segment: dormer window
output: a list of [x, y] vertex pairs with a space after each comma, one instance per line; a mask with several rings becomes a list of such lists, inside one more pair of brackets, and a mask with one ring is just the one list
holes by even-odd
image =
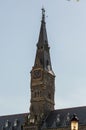
[[58, 114], [56, 118], [56, 126], [60, 126], [60, 120], [61, 122], [60, 118], [60, 114]]
[[30, 119], [30, 113], [28, 116], [28, 119]]
[[6, 128], [9, 127], [9, 123], [8, 119], [5, 123], [5, 126]]
[[57, 121], [58, 124], [60, 121], [60, 114], [58, 114], [57, 117], [56, 121]]
[[14, 121], [14, 126], [15, 128], [18, 124], [18, 120], [16, 118]]
[[67, 121], [70, 121], [70, 113], [68, 113], [67, 116]]

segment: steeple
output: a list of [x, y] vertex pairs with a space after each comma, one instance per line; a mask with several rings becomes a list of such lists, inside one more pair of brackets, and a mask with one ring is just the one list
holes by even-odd
[[32, 68], [31, 73], [31, 101], [30, 110], [31, 118], [34, 118], [35, 122], [38, 122], [46, 115], [51, 111], [54, 110], [54, 99], [55, 83], [55, 76], [52, 69], [50, 55], [48, 41], [46, 29], [45, 16], [45, 11], [46, 10], [42, 9], [42, 17], [40, 30], [37, 46], [36, 55], [34, 65]]
[[37, 49], [36, 56], [35, 60], [34, 67], [40, 67], [44, 69], [45, 70], [46, 70], [54, 75], [53, 71], [52, 70], [51, 61], [49, 51], [50, 48], [48, 42], [47, 33], [46, 29], [45, 16], [45, 11], [43, 7], [42, 10], [42, 17], [40, 30], [39, 37], [37, 45]]
[[38, 47], [39, 47], [43, 45], [44, 44], [48, 44], [47, 34], [46, 29], [45, 16], [45, 10], [46, 9], [42, 8], [42, 16], [41, 25], [39, 37], [38, 44], [37, 43]]
[[30, 110], [30, 115], [28, 121], [28, 125], [25, 130], [40, 130], [40, 126], [46, 118], [50, 112], [54, 110], [54, 100], [55, 84], [55, 76], [52, 69], [50, 55], [48, 41], [46, 29], [45, 16], [45, 11], [43, 7], [42, 12], [42, 17], [40, 31], [37, 46], [36, 55], [34, 65], [32, 68], [31, 73], [31, 81], [30, 85], [31, 93], [31, 98], [30, 103], [31, 101]]

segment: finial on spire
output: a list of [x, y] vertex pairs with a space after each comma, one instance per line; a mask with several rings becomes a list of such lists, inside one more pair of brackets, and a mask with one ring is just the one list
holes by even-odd
[[42, 22], [45, 22], [45, 10], [46, 9], [42, 8]]

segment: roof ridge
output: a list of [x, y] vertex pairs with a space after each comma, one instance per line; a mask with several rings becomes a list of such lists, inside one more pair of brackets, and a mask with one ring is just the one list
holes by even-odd
[[20, 114], [16, 114], [6, 115], [1, 115], [0, 118], [3, 117], [7, 117], [10, 116], [8, 117], [14, 116], [23, 115], [30, 114], [28, 113], [18, 113]]
[[85, 108], [86, 106], [76, 106], [78, 107], [74, 107], [66, 108], [60, 108], [62, 109], [58, 108], [60, 109], [55, 109], [54, 111], [60, 110], [64, 110], [73, 109], [81, 108]]

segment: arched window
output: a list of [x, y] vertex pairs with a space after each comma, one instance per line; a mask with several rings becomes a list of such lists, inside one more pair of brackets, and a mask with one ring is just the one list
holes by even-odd
[[49, 61], [47, 59], [46, 63], [47, 67], [49, 65]]
[[38, 97], [37, 96], [37, 92], [34, 92], [34, 98]]
[[48, 96], [48, 98], [51, 99], [51, 93], [49, 91]]

